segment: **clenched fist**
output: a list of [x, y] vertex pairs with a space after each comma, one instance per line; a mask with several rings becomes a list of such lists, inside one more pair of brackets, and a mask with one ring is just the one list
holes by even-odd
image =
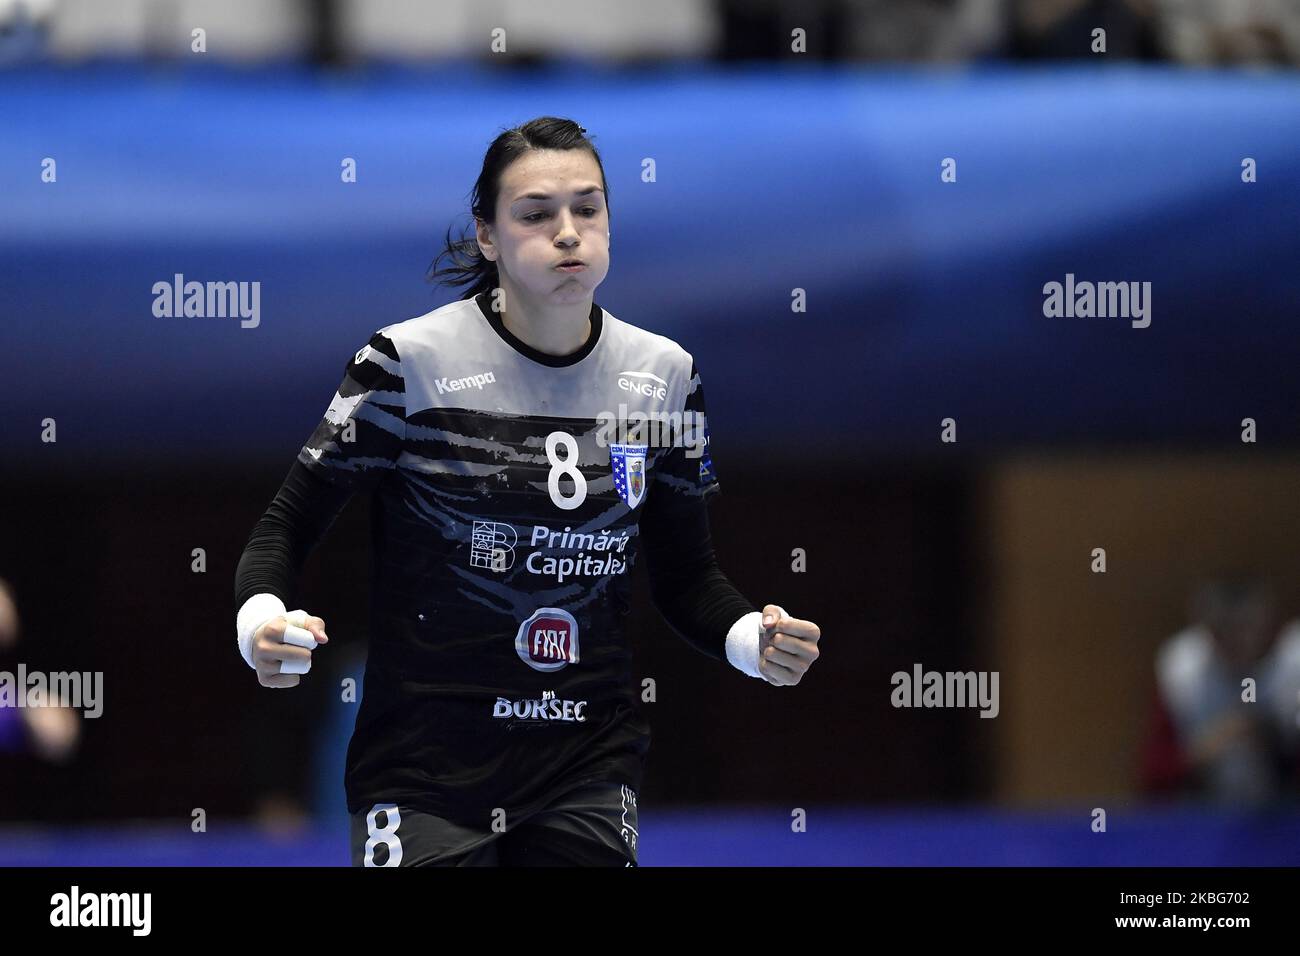
[[820, 628], [812, 622], [786, 616], [778, 605], [769, 604], [763, 608], [762, 629], [759, 650], [759, 671], [768, 683], [778, 686], [795, 686], [819, 656], [818, 643], [820, 636]]
[[329, 643], [323, 619], [299, 610], [272, 618], [259, 627], [252, 639], [252, 659], [261, 685], [274, 688], [294, 687], [298, 684], [301, 676], [310, 670], [312, 650], [319, 644]]

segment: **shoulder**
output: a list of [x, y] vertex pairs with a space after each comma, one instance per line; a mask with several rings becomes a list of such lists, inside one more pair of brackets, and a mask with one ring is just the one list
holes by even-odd
[[697, 376], [694, 356], [676, 341], [666, 336], [652, 332], [617, 318], [603, 309], [605, 327], [604, 334], [609, 336], [609, 352], [619, 366], [619, 375], [627, 377], [633, 386], [639, 382], [648, 386], [661, 385], [670, 393], [682, 397], [692, 390], [692, 382]]
[[690, 368], [694, 362], [693, 356], [672, 339], [628, 322], [614, 315], [606, 308], [601, 308], [604, 315], [604, 332], [610, 339], [610, 345], [614, 346], [616, 351], [625, 352], [653, 362], [657, 360]]
[[376, 339], [385, 339], [392, 343], [401, 359], [418, 357], [422, 352], [435, 352], [456, 341], [463, 341], [468, 332], [477, 331], [481, 323], [477, 305], [472, 298], [451, 302], [424, 314], [385, 326], [375, 332], [370, 344], [374, 345]]
[[616, 365], [618, 389], [662, 404], [656, 406], [670, 410], [680, 410], [690, 402], [702, 402], [699, 378], [693, 355], [673, 339], [644, 329], [622, 320], [603, 310], [604, 317], [608, 361]]

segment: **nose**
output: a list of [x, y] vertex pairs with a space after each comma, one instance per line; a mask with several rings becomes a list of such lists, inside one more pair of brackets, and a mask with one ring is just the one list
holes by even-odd
[[557, 218], [558, 228], [555, 239], [557, 244], [570, 245], [578, 240], [578, 233], [574, 224], [572, 213], [564, 209]]

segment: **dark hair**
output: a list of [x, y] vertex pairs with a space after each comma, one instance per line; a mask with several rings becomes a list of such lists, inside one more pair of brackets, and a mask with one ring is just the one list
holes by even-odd
[[[609, 202], [609, 191], [599, 153], [586, 135], [586, 130], [572, 120], [544, 115], [502, 132], [495, 138], [486, 151], [481, 172], [472, 190], [470, 210], [475, 219], [494, 224], [501, 176], [509, 165], [531, 149], [585, 149], [590, 151], [600, 169], [607, 210]], [[472, 229], [469, 234], [454, 240], [449, 226], [443, 249], [431, 264], [427, 277], [430, 281], [451, 286], [469, 286], [460, 298], [467, 299], [485, 291], [491, 291], [500, 284], [497, 264], [484, 258]], [[438, 264], [445, 258], [450, 262], [447, 268], [437, 269]]]

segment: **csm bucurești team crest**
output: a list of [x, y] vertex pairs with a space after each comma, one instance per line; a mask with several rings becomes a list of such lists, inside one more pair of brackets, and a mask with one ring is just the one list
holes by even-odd
[[620, 496], [630, 508], [635, 508], [642, 500], [645, 490], [645, 463], [648, 444], [611, 444], [610, 449], [610, 460], [615, 486]]

